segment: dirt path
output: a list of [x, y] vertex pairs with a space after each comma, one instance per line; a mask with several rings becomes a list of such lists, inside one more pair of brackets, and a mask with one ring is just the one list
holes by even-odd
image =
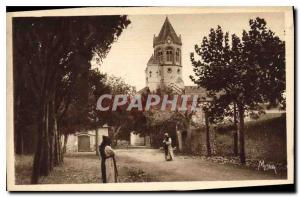
[[215, 163], [197, 158], [194, 159], [190, 157], [181, 156], [175, 157], [175, 160], [168, 162], [164, 160], [163, 152], [159, 150], [151, 149], [119, 149], [117, 153], [120, 164], [134, 166], [141, 169], [147, 173], [157, 177], [161, 181], [205, 181], [228, 180], [256, 180], [283, 179], [286, 177], [283, 175], [276, 175], [271, 172], [267, 172], [259, 171], [240, 166], [228, 164], [221, 164]]
[[[177, 181], [205, 181], [228, 180], [255, 180], [282, 179], [286, 177], [283, 175], [275, 175], [271, 172], [267, 172], [259, 171], [240, 166], [228, 164], [218, 164], [195, 157], [195, 158], [184, 156], [177, 156], [174, 161], [168, 162], [164, 160], [163, 151], [152, 149], [145, 149], [140, 148], [136, 149], [120, 149], [116, 150], [119, 179], [120, 182], [138, 182]], [[54, 168], [54, 169], [49, 176], [40, 178], [40, 184], [52, 184], [101, 183], [100, 161], [98, 155], [97, 157], [93, 151], [88, 153], [77, 153], [65, 156], [63, 165]], [[33, 156], [30, 155], [26, 156], [16, 156], [16, 184], [30, 184], [30, 180]]]

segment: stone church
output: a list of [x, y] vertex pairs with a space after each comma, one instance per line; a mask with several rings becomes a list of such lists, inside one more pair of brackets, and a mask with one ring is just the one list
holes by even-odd
[[168, 18], [167, 17], [164, 23], [158, 36], [154, 35], [153, 40], [153, 46], [154, 52], [151, 56], [149, 60], [145, 71], [146, 77], [146, 85], [151, 92], [155, 91], [159, 89], [163, 90], [164, 88], [169, 87], [176, 91], [181, 92], [184, 88], [184, 83], [182, 79], [182, 68], [181, 49], [182, 43], [181, 39], [181, 35], [177, 35]]
[[[163, 25], [158, 35], [159, 36], [154, 35], [153, 40], [153, 53], [148, 61], [145, 71], [146, 87], [142, 89], [138, 92], [140, 94], [145, 93], [150, 91], [152, 93], [158, 91], [158, 90], [163, 91], [167, 89], [172, 89], [172, 91], [178, 94], [194, 95], [198, 95], [199, 99], [206, 97], [206, 92], [204, 88], [200, 88], [196, 86], [185, 86], [182, 77], [182, 69], [184, 65], [182, 65], [182, 42], [181, 35], [178, 35], [171, 24], [171, 23], [167, 16]], [[138, 143], [134, 143], [139, 141], [143, 142], [144, 138], [137, 135], [131, 135], [131, 145], [138, 145]], [[200, 141], [205, 141], [204, 136], [200, 136], [200, 133], [194, 133], [195, 139], [204, 138]], [[199, 146], [199, 141], [195, 142], [196, 146]], [[203, 119], [202, 115], [199, 115], [200, 119]]]
[[197, 95], [201, 98], [206, 96], [206, 92], [204, 88], [199, 88], [196, 86], [185, 86], [182, 77], [182, 51], [181, 49], [182, 45], [182, 41], [181, 36], [176, 33], [167, 16], [165, 21], [158, 35], [159, 36], [154, 35], [153, 40], [153, 53], [148, 61], [145, 71], [146, 87], [139, 91], [139, 93], [144, 93], [147, 89], [151, 92], [154, 92], [158, 90], [164, 90], [167, 88], [173, 89], [172, 90], [177, 93], [183, 93], [191, 95]]

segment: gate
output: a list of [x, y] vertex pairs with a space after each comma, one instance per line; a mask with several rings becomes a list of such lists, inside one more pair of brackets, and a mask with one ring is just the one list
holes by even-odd
[[91, 151], [90, 144], [90, 136], [78, 136], [78, 152], [87, 152]]

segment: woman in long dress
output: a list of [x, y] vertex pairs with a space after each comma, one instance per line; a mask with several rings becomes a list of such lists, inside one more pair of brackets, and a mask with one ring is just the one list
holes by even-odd
[[172, 161], [174, 159], [174, 155], [172, 145], [172, 140], [169, 136], [168, 133], [165, 133], [165, 137], [163, 141], [163, 142], [165, 149], [165, 157], [166, 161]]
[[105, 136], [103, 136], [103, 140], [100, 146], [99, 145], [99, 150], [101, 158], [101, 167], [102, 177], [103, 183], [116, 183], [118, 174], [117, 169], [115, 157], [115, 153], [111, 147], [111, 141], [109, 137]]

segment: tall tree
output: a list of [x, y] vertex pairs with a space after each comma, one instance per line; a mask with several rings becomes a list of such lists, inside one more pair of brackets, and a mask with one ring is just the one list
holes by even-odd
[[[127, 109], [130, 97], [134, 95], [136, 91], [134, 87], [126, 83], [122, 78], [113, 76], [107, 76], [104, 83], [109, 89], [110, 94], [113, 95], [112, 100], [114, 100], [114, 96], [121, 95], [125, 95], [126, 99], [127, 100], [125, 104], [118, 106], [117, 106], [116, 110], [110, 109], [106, 111], [96, 110], [97, 117], [101, 118], [102, 120], [103, 121], [111, 126], [110, 135], [111, 138], [114, 146], [116, 145], [116, 141], [120, 132], [124, 132], [128, 134], [129, 136], [130, 131], [129, 127], [130, 129], [132, 127], [134, 120], [134, 116], [136, 112], [136, 111], [132, 110], [128, 111]], [[122, 99], [124, 98], [120, 98], [119, 101]], [[109, 104], [112, 105], [112, 103]]]
[[283, 93], [285, 90], [285, 58], [284, 42], [279, 39], [271, 30], [267, 29], [265, 19], [258, 18], [249, 21], [250, 27], [249, 32], [244, 31], [242, 41], [234, 33], [231, 38], [231, 44], [229, 44], [229, 33], [224, 34], [220, 26], [215, 29], [211, 29], [209, 36], [203, 38], [201, 47], [195, 46], [196, 53], [200, 56], [201, 60], [195, 60], [194, 53], [191, 53], [191, 60], [193, 65], [196, 78], [191, 76], [191, 79], [199, 86], [205, 87], [220, 109], [224, 109], [223, 114], [234, 102], [237, 106], [239, 130], [239, 151], [241, 163], [245, 163], [246, 159], [245, 154], [244, 119], [247, 111], [261, 111], [261, 105], [267, 102], [272, 105], [278, 104], [278, 102], [284, 103]]
[[[21, 17], [13, 18], [13, 52], [14, 74], [14, 81], [19, 81], [15, 87], [15, 99], [24, 98], [24, 94], [32, 94], [33, 110], [36, 114], [34, 122], [38, 127], [38, 142], [34, 158], [31, 183], [38, 183], [38, 178], [42, 175], [47, 176], [55, 165], [59, 165], [62, 161], [61, 155], [60, 132], [58, 122], [59, 117], [63, 116], [69, 106], [74, 100], [71, 95], [75, 92], [82, 95], [76, 102], [84, 105], [88, 98], [87, 88], [83, 88], [88, 85], [87, 77], [91, 58], [96, 53], [101, 60], [106, 56], [112, 44], [117, 38], [125, 27], [130, 23], [126, 16], [78, 16], [74, 17]], [[14, 112], [18, 113], [20, 107], [26, 107], [26, 105], [21, 106], [17, 105]], [[16, 124], [25, 117], [16, 116]], [[15, 125], [18, 130], [23, 125]], [[79, 115], [86, 113], [82, 112]]]

